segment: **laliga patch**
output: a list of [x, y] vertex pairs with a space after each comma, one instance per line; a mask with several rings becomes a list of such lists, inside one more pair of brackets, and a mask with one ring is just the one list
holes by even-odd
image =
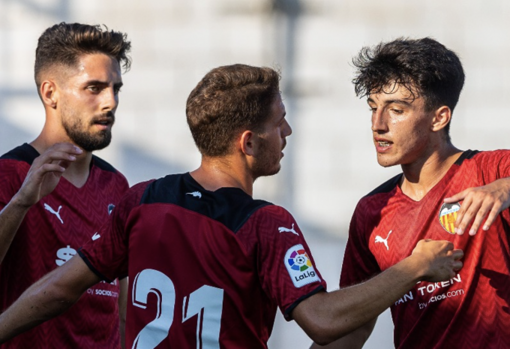
[[301, 244], [299, 244], [292, 247], [287, 251], [285, 256], [284, 263], [287, 269], [295, 287], [299, 288], [306, 285], [316, 281], [321, 281], [314, 269], [314, 267], [309, 258], [305, 250]]
[[461, 206], [459, 203], [444, 203], [441, 207], [439, 213], [439, 220], [441, 225], [447, 232], [451, 234], [455, 234], [454, 229], [454, 224], [457, 218], [457, 212]]

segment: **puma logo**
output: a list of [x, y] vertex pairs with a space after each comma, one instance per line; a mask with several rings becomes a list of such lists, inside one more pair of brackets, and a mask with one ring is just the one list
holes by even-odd
[[48, 211], [53, 214], [60, 220], [61, 224], [63, 224], [64, 223], [61, 217], [60, 216], [60, 211], [62, 207], [61, 205], [59, 206], [57, 211], [56, 211], [49, 205], [45, 203], [44, 204], [44, 208]]
[[386, 238], [387, 239], [384, 239], [380, 236], [378, 234], [375, 238], [375, 243], [382, 243], [386, 246], [387, 250], [389, 250], [388, 241], [388, 239], [390, 235], [392, 232], [392, 230], [391, 229]]
[[285, 232], [289, 232], [299, 236], [299, 235], [294, 229], [294, 223], [293, 223], [291, 228], [290, 229], [285, 227], [279, 227], [278, 230], [280, 233]]
[[190, 195], [194, 197], [196, 197], [200, 199], [202, 196], [201, 192], [197, 191], [193, 191], [195, 192], [190, 192], [186, 193], [186, 195]]

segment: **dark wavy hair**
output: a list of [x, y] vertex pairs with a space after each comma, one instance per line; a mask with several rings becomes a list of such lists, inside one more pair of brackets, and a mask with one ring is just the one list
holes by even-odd
[[[424, 98], [426, 109], [430, 111], [445, 105], [453, 111], [458, 101], [464, 83], [465, 77], [461, 62], [455, 53], [433, 39], [427, 37], [420, 39], [399, 38], [391, 42], [381, 43], [374, 47], [364, 47], [352, 61], [357, 70], [353, 82], [357, 96], [361, 98], [376, 93], [387, 92], [386, 88], [390, 87], [403, 86], [408, 89], [414, 98], [420, 96]], [[446, 128], [446, 133], [449, 134], [449, 123]]]
[[190, 94], [187, 100], [186, 111], [187, 121], [196, 145], [203, 155], [212, 157], [228, 155], [232, 149], [232, 142], [239, 132], [246, 130], [251, 130], [258, 133], [270, 116], [272, 104], [279, 93], [280, 74], [271, 68], [263, 67], [255, 67], [247, 65], [237, 64], [215, 68], [207, 73]]
[[127, 39], [127, 35], [120, 32], [110, 31], [105, 25], [103, 30], [100, 25], [90, 25], [75, 23], [66, 23], [62, 22], [51, 27], [45, 30], [39, 38], [36, 53], [35, 66], [34, 70], [35, 78], [38, 90], [42, 82], [41, 73], [46, 70], [56, 65], [73, 66], [77, 64], [80, 55], [95, 53], [103, 53], [116, 59], [123, 68], [126, 73], [130, 68], [131, 60], [128, 54], [131, 48], [131, 44]]

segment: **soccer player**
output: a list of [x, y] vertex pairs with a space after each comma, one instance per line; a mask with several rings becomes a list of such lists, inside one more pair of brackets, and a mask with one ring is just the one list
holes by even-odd
[[[403, 172], [383, 184], [361, 199], [352, 218], [340, 283], [344, 287], [363, 282], [397, 263], [410, 252], [419, 239], [446, 239], [465, 252], [464, 268], [448, 281], [435, 283], [420, 282], [391, 306], [394, 327], [394, 343], [396, 348], [428, 349], [435, 348], [510, 348], [510, 257], [509, 253], [510, 213], [508, 209], [510, 192], [510, 150], [489, 151], [459, 150], [452, 144], [448, 129], [464, 82], [464, 72], [460, 61], [456, 54], [433, 39], [423, 38], [418, 40], [400, 39], [362, 50], [354, 62], [358, 70], [354, 82], [357, 96], [367, 96], [372, 115], [373, 138], [379, 164], [385, 167], [400, 165]], [[369, 336], [376, 321], [375, 317], [368, 324], [337, 342], [330, 348], [360, 348]], [[463, 234], [468, 229], [471, 237]]]
[[126, 330], [126, 346], [134, 348], [266, 348], [278, 306], [287, 319], [295, 319], [315, 341], [327, 343], [378, 315], [420, 280], [449, 280], [461, 266], [462, 252], [446, 241], [420, 241], [411, 255], [366, 284], [337, 292], [325, 293], [326, 285], [315, 266], [302, 232], [293, 217], [284, 208], [251, 197], [255, 178], [277, 174], [287, 139], [291, 132], [279, 90], [279, 75], [274, 69], [237, 65], [214, 68], [199, 83], [188, 98], [186, 112], [191, 133], [202, 156], [200, 167], [192, 172], [172, 175], [135, 185], [115, 208], [109, 221], [98, 233], [99, 239], [89, 242], [75, 257], [31, 287], [13, 306], [0, 316], [0, 342], [67, 309], [88, 288], [100, 280], [110, 280], [128, 275], [130, 284]]
[[[65, 264], [83, 244], [98, 237], [97, 230], [129, 187], [125, 177], [105, 161], [93, 155], [93, 151], [105, 148], [111, 141], [111, 132], [119, 99], [119, 90], [122, 85], [121, 64], [127, 69], [131, 63], [128, 55], [130, 44], [123, 33], [105, 30], [98, 26], [60, 23], [49, 28], [40, 36], [36, 50], [35, 79], [39, 95], [45, 110], [45, 125], [35, 140], [17, 147], [0, 157], [0, 302], [2, 311], [12, 304], [27, 288], [50, 271]], [[119, 302], [126, 299], [119, 296], [120, 289], [119, 280], [111, 280], [91, 287], [71, 311], [15, 338], [1, 348], [119, 348], [121, 336], [119, 332]], [[123, 279], [123, 293], [127, 287], [127, 281]]]

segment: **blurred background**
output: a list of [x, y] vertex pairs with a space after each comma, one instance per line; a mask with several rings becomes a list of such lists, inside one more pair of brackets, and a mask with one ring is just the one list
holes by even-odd
[[[33, 61], [38, 37], [48, 27], [60, 21], [107, 25], [111, 29], [126, 32], [132, 43], [132, 70], [125, 74], [112, 145], [98, 153], [125, 174], [131, 185], [139, 181], [194, 169], [199, 165], [200, 157], [194, 145], [185, 120], [185, 102], [190, 91], [209, 70], [217, 66], [238, 63], [279, 68], [283, 77], [281, 86], [293, 135], [289, 138], [281, 173], [274, 177], [257, 180], [254, 196], [285, 206], [293, 213], [305, 233], [318, 267], [332, 290], [337, 288], [350, 217], [359, 199], [385, 180], [399, 172], [399, 168], [384, 169], [378, 166], [371, 140], [370, 115], [366, 102], [355, 97], [351, 81], [353, 74], [351, 59], [363, 47], [403, 36], [414, 38], [431, 36], [460, 55], [466, 74], [466, 84], [453, 117], [451, 132], [453, 143], [461, 149], [487, 149], [508, 148], [508, 102], [510, 94], [510, 2], [503, 0], [430, 0], [426, 1], [376, 0], [109, 0], [0, 0], [0, 154], [22, 143], [32, 141], [42, 129], [45, 117], [33, 80]], [[310, 341], [294, 322], [286, 323], [279, 314], [269, 348], [309, 348]], [[380, 318], [374, 332], [365, 348], [393, 348], [391, 320], [387, 311]]]

